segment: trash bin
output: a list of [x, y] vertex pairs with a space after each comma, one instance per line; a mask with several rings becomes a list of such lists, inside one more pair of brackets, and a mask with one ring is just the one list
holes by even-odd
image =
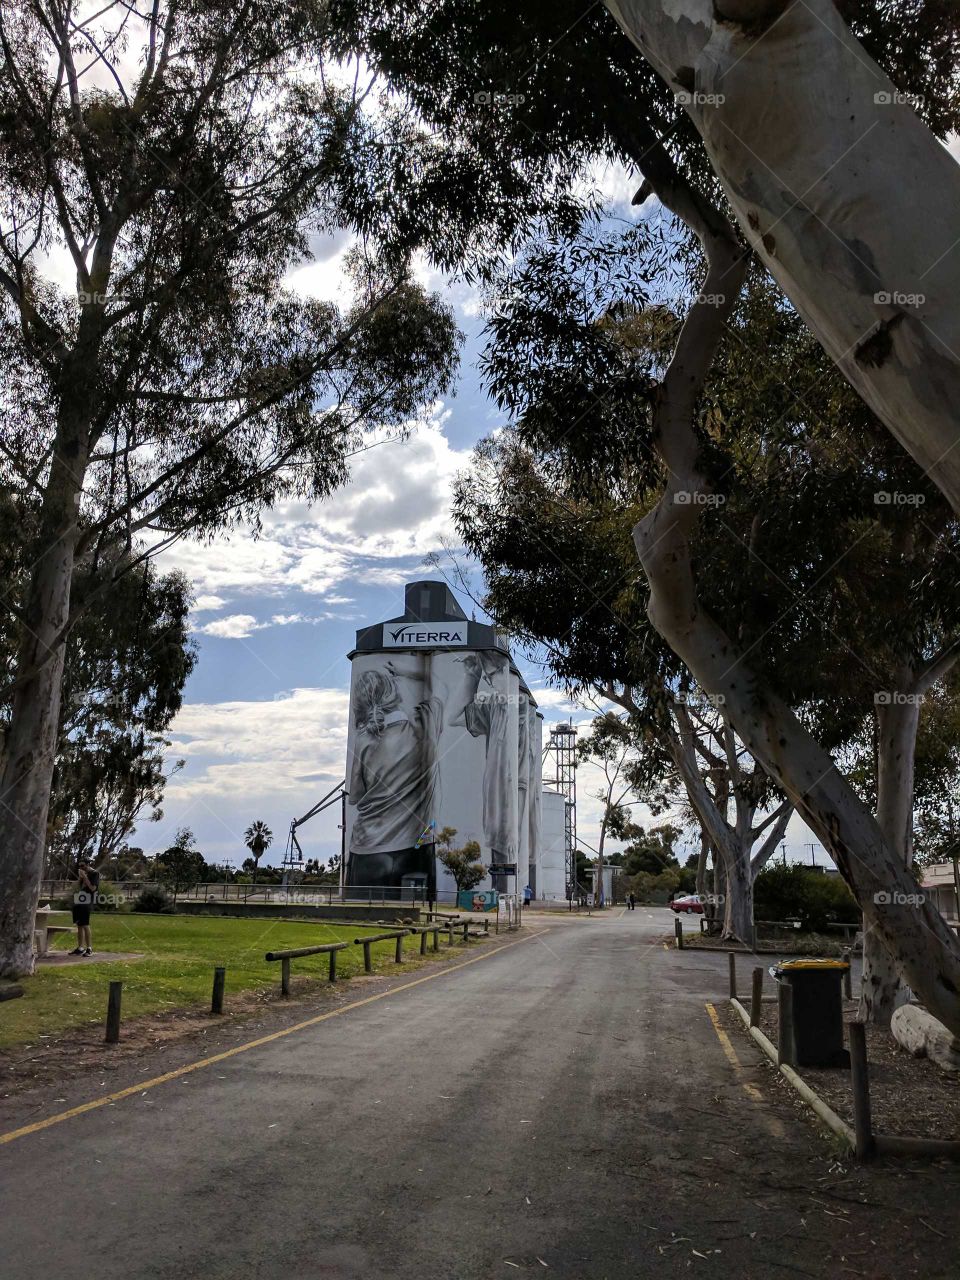
[[773, 971], [777, 981], [785, 983], [791, 988], [795, 1054], [797, 1066], [832, 1067], [849, 1067], [849, 1054], [844, 1045], [842, 999], [842, 978], [849, 965], [846, 961], [829, 959], [798, 959], [781, 962]]

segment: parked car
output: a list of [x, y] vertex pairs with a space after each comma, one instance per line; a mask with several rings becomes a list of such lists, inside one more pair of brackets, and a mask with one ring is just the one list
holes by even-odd
[[691, 894], [689, 895], [682, 895], [672, 900], [669, 904], [672, 910], [677, 913], [698, 913], [703, 914], [704, 910], [703, 904], [697, 894]]

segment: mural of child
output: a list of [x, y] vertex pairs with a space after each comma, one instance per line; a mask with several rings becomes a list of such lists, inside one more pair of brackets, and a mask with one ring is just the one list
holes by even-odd
[[424, 696], [422, 675], [387, 660], [380, 668], [359, 672], [354, 681], [352, 713], [357, 734], [348, 784], [349, 803], [356, 807], [346, 882], [355, 886], [400, 886], [404, 875], [425, 874], [432, 888], [434, 881], [433, 848], [417, 840], [435, 817], [437, 802], [437, 747], [443, 724], [441, 698]]

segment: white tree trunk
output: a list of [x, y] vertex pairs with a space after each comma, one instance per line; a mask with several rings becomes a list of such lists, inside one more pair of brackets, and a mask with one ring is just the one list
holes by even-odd
[[[876, 706], [877, 738], [877, 821], [888, 842], [906, 868], [912, 865], [912, 842], [915, 751], [920, 709], [919, 700], [911, 695], [913, 680], [899, 682], [896, 690], [884, 692], [891, 701]], [[864, 932], [863, 968], [859, 1009], [859, 1020], [889, 1028], [893, 1013], [907, 998], [895, 959], [874, 929], [866, 928]]]
[[[697, 468], [698, 442], [694, 426], [695, 407], [730, 311], [742, 286], [735, 243], [706, 203], [681, 180], [657, 178], [657, 194], [700, 238], [709, 266], [701, 297], [691, 307], [654, 405], [655, 440], [667, 477], [661, 500], [633, 531], [636, 545], [650, 588], [648, 614], [652, 624], [686, 665], [702, 689], [716, 701], [755, 760], [782, 789], [805, 822], [818, 834], [862, 908], [866, 922], [898, 958], [902, 975], [931, 1012], [956, 1034], [960, 1034], [960, 942], [931, 903], [917, 901], [916, 883], [870, 813], [787, 704], [762, 682], [727, 634], [700, 608], [690, 546], [696, 534], [705, 486]], [[704, 305], [710, 294], [725, 298], [721, 306]], [[678, 0], [678, 10], [700, 0]]]
[[63, 630], [68, 620], [77, 528], [77, 500], [83, 468], [75, 452], [68, 463], [61, 458], [55, 459], [44, 502], [43, 547], [32, 576], [17, 664], [17, 676], [23, 680], [13, 694], [11, 719], [0, 759], [0, 976], [17, 977], [31, 974], [34, 965], [32, 942], [46, 842], [46, 825], [55, 760], [64, 658]]
[[605, 0], [608, 8], [640, 51], [685, 103], [746, 237], [847, 379], [960, 511], [960, 437], [955, 405], [960, 401], [960, 168], [844, 25], [832, 0]]

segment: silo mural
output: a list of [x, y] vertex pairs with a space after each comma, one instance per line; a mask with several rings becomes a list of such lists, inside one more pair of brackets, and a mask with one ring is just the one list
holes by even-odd
[[[411, 889], [452, 889], [452, 879], [435, 865], [434, 835], [445, 826], [457, 829], [456, 844], [476, 839], [491, 875], [484, 885], [521, 893], [539, 859], [541, 718], [509, 655], [504, 638], [491, 626], [467, 620], [444, 583], [408, 584], [404, 617], [359, 630], [353, 654], [348, 738], [345, 881], [348, 888]], [[497, 868], [517, 868], [509, 876]]]

